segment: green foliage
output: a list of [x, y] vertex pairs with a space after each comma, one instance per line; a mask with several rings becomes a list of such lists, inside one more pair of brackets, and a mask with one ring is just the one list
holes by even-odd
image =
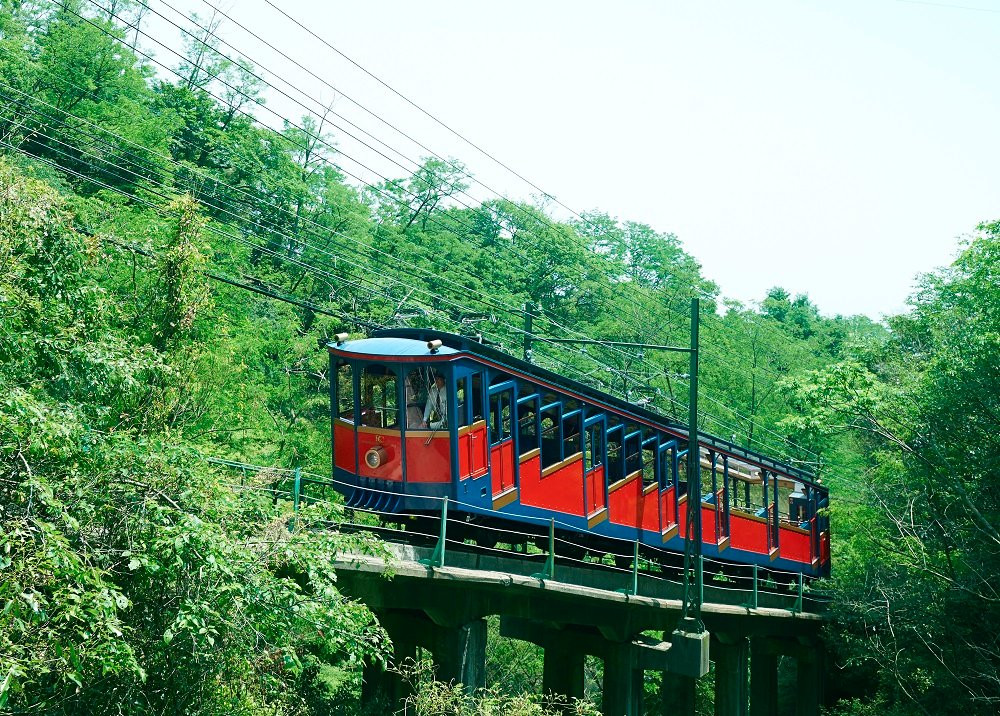
[[817, 372], [796, 386], [797, 399], [806, 413], [795, 420], [797, 429], [819, 436], [845, 433], [865, 456], [864, 479], [852, 485], [861, 504], [836, 514], [845, 536], [837, 548], [838, 630], [832, 634], [844, 661], [860, 668], [879, 667], [880, 698], [890, 709], [914, 704], [927, 713], [994, 713], [1000, 698], [997, 676], [1000, 671], [994, 640], [1000, 617], [996, 599], [1000, 569], [1000, 474], [995, 457], [1000, 449], [1000, 358], [1000, 224], [985, 224], [949, 268], [924, 277], [909, 314], [891, 319], [893, 334], [889, 344], [858, 352], [853, 359]]

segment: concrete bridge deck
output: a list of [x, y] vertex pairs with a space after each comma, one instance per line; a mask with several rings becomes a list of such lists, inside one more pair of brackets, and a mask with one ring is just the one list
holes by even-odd
[[[486, 616], [499, 615], [502, 635], [531, 641], [545, 648], [543, 689], [572, 697], [583, 696], [583, 659], [588, 653], [604, 659], [603, 709], [606, 714], [631, 716], [642, 713], [642, 675], [645, 670], [664, 671], [664, 702], [671, 705], [669, 713], [694, 714], [694, 680], [709, 671], [709, 659], [715, 663], [716, 714], [760, 716], [777, 713], [777, 656], [790, 655], [797, 660], [797, 714], [817, 715], [822, 696], [822, 647], [818, 636], [826, 616], [796, 609], [798, 594], [759, 593], [757, 608], [740, 605], [748, 600], [748, 593], [707, 585], [702, 613], [703, 628], [682, 619], [681, 585], [640, 574], [638, 594], [622, 593], [633, 586], [633, 574], [575, 562], [555, 564], [554, 579], [537, 578], [541, 565], [536, 556], [450, 549], [444, 567], [427, 566], [434, 554], [431, 548], [388, 543], [389, 558], [360, 554], [340, 554], [335, 566], [342, 591], [372, 607], [394, 641], [396, 661], [414, 656], [418, 645], [433, 653], [439, 679], [461, 682], [470, 689], [485, 685]], [[404, 688], [391, 677], [369, 668], [365, 676], [370, 688], [400, 699]]]

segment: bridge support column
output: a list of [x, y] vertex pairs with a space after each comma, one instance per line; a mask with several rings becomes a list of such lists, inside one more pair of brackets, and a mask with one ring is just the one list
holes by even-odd
[[485, 686], [485, 668], [487, 635], [486, 620], [481, 618], [455, 627], [435, 627], [430, 648], [433, 654], [438, 679], [442, 681], [460, 683], [470, 692]]
[[603, 685], [603, 712], [605, 716], [642, 716], [643, 670], [636, 665], [637, 658], [632, 643], [610, 643], [605, 651]]
[[778, 674], [778, 659], [777, 654], [766, 638], [753, 636], [750, 640], [750, 716], [777, 716]]
[[377, 615], [380, 622], [390, 635], [393, 643], [393, 657], [388, 669], [379, 664], [366, 664], [363, 669], [362, 704], [381, 704], [388, 710], [395, 710], [411, 693], [411, 685], [403, 678], [398, 669], [415, 663], [417, 644], [411, 631], [404, 626], [412, 617], [403, 616], [395, 612], [384, 612]]
[[817, 645], [813, 650], [799, 650], [796, 661], [796, 716], [819, 716], [819, 708], [824, 699], [823, 689], [825, 661], [823, 648]]
[[555, 694], [568, 697], [570, 699], [584, 697], [584, 675], [585, 655], [581, 650], [550, 642], [544, 646], [543, 686], [544, 694]]
[[661, 694], [662, 713], [671, 716], [695, 716], [696, 710], [695, 706], [696, 678], [667, 671], [665, 670], [661, 684]]
[[728, 638], [721, 635], [713, 634], [711, 652], [715, 666], [715, 716], [747, 716], [748, 708], [748, 690], [747, 685], [749, 645], [745, 637]]

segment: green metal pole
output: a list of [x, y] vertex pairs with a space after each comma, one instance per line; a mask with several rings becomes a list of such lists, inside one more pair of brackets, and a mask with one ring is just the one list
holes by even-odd
[[555, 561], [555, 555], [554, 518], [550, 518], [550, 524], [548, 546], [548, 554], [545, 565], [542, 572], [532, 574], [531, 577], [539, 580], [546, 579], [554, 580]]
[[803, 612], [804, 584], [803, 574], [800, 572], [798, 575], [798, 596], [796, 606], [796, 612]]
[[754, 563], [753, 568], [753, 591], [752, 608], [757, 609], [758, 607], [758, 565]]
[[693, 616], [700, 626], [704, 578], [702, 556], [702, 525], [700, 457], [697, 426], [698, 412], [698, 355], [699, 333], [699, 298], [691, 298], [691, 328], [689, 362], [689, 433], [687, 458], [688, 462], [688, 495], [689, 505], [693, 505], [695, 591], [698, 601], [693, 606]]
[[438, 546], [435, 557], [436, 566], [440, 567], [444, 567], [446, 548], [446, 533], [448, 506], [449, 498], [445, 497], [442, 504], [442, 510], [440, 530]]
[[638, 577], [639, 555], [639, 542], [637, 539], [634, 543], [634, 551], [632, 573], [633, 580], [632, 593], [635, 596], [638, 592]]

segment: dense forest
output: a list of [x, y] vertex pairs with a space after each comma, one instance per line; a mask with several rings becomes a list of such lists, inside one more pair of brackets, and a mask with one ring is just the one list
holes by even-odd
[[[530, 318], [534, 362], [680, 419], [687, 409], [686, 363], [674, 355], [550, 344], [546, 336], [682, 344], [687, 340], [689, 300], [702, 299], [701, 429], [812, 469], [831, 487], [834, 552], [830, 682], [835, 714], [993, 714], [1000, 702], [1000, 223], [983, 223], [958, 247], [953, 265], [923, 275], [905, 314], [884, 320], [824, 315], [808, 298], [775, 287], [752, 306], [726, 300], [675, 235], [596, 211], [558, 221], [543, 201], [469, 200], [470, 172], [456, 159], [427, 155], [408, 173], [364, 185], [343, 169], [332, 114], [307, 112], [276, 127], [259, 119], [271, 88], [252, 64], [221, 47], [214, 30], [194, 25], [174, 60], [146, 53], [142, 21], [150, 7], [126, 0], [0, 0], [0, 714], [315, 714], [359, 712], [359, 663], [385, 660], [389, 642], [370, 611], [339, 595], [330, 557], [346, 547], [380, 551], [375, 539], [315, 527], [343, 519], [340, 504], [316, 501], [290, 522], [290, 504], [272, 496], [284, 468], [330, 471], [327, 339], [343, 329], [357, 336], [382, 326], [428, 326], [476, 336], [519, 355]], [[543, 706], [522, 695], [538, 684], [526, 674], [496, 672], [478, 706], [433, 683], [418, 693], [417, 713], [542, 713]], [[275, 467], [248, 477], [218, 463], [219, 458]], [[527, 648], [517, 658], [538, 661]]]

